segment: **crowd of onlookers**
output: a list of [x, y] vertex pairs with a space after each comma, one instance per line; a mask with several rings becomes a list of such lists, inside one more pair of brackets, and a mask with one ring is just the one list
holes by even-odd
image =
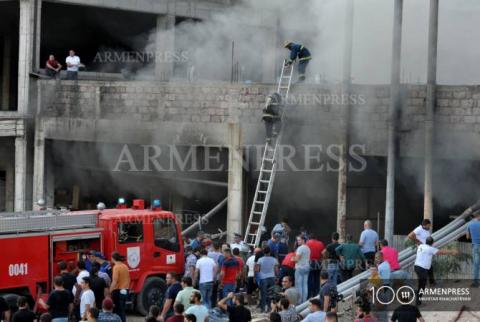
[[[385, 240], [380, 240], [377, 232], [372, 229], [370, 220], [365, 221], [358, 243], [348, 235], [340, 242], [339, 234], [334, 232], [327, 246], [311, 233], [303, 231], [294, 240], [290, 240], [291, 229], [285, 220], [275, 226], [258, 248], [251, 248], [243, 242], [241, 235], [235, 234], [231, 243], [213, 241], [200, 231], [195, 238], [185, 243], [185, 271], [183, 276], [171, 271], [165, 278], [167, 288], [162, 303], [150, 307], [146, 322], [215, 321], [251, 321], [253, 315], [259, 312], [268, 313], [270, 321], [318, 321], [332, 322], [337, 321], [337, 305], [341, 298], [337, 291], [337, 284], [347, 280], [362, 271], [369, 270], [368, 287], [394, 286], [396, 281], [405, 281], [410, 275], [399, 266], [398, 251]], [[130, 284], [129, 270], [122, 255], [114, 251], [111, 256], [111, 261], [107, 261], [101, 253], [92, 250], [85, 259], [75, 263], [58, 262], [58, 275], [53, 280], [54, 290], [50, 292], [46, 301], [39, 299], [36, 305], [49, 312], [40, 316], [40, 321], [68, 322], [73, 321], [108, 322], [126, 322], [125, 310]], [[434, 255], [457, 254], [456, 250], [438, 249], [433, 246], [430, 221], [426, 219], [407, 236], [417, 244], [417, 254], [414, 267], [418, 282], [415, 303], [399, 306], [393, 310], [383, 310], [380, 304], [373, 305], [368, 291], [359, 294], [355, 322], [380, 321], [407, 322], [424, 321], [417, 306], [422, 304], [420, 291], [426, 287], [427, 282], [435, 283], [432, 264]], [[0, 314], [5, 322], [34, 322], [37, 317], [29, 308], [28, 300], [24, 296], [18, 299], [18, 311], [13, 314], [7, 308], [4, 300], [0, 296]], [[467, 234], [475, 245], [480, 244], [480, 212], [469, 226]], [[308, 314], [301, 315], [296, 311], [296, 306], [309, 300]], [[478, 259], [474, 259], [474, 287], [478, 286]]]
[[[217, 306], [223, 309], [224, 302], [216, 303], [217, 293], [222, 299], [232, 292], [241, 292], [246, 295], [245, 302], [251, 305], [255, 304], [260, 312], [270, 312], [270, 321], [337, 321], [337, 303], [342, 298], [337, 291], [337, 285], [363, 271], [370, 271], [365, 289], [369, 289], [373, 286], [378, 289], [385, 285], [394, 287], [395, 282], [403, 282], [410, 278], [410, 274], [399, 266], [399, 252], [385, 240], [381, 240], [369, 220], [364, 222], [364, 228], [357, 242], [347, 234], [341, 241], [338, 233], [332, 233], [330, 242], [324, 243], [303, 228], [294, 241], [290, 239], [291, 229], [285, 219], [273, 228], [267, 239], [262, 242], [261, 247], [253, 249], [244, 244], [240, 235], [235, 235], [232, 244], [213, 242], [200, 232], [187, 248], [186, 265], [186, 275], [193, 277], [193, 287], [198, 287], [202, 303], [208, 308]], [[456, 254], [456, 250], [440, 250], [433, 247], [433, 239], [431, 235], [431, 222], [426, 218], [408, 237], [417, 244], [417, 254], [414, 268], [418, 281], [418, 288], [414, 295], [416, 300], [412, 305], [400, 305], [394, 309], [372, 304], [370, 292], [359, 296], [355, 321], [424, 321], [418, 308], [421, 303], [421, 289], [425, 288], [427, 279], [434, 283], [432, 263], [433, 255]], [[296, 306], [309, 300], [309, 314], [302, 316], [295, 310]], [[229, 315], [229, 321], [249, 321], [235, 318]]]
[[[48, 298], [44, 300], [40, 290], [37, 296], [36, 311], [48, 311], [40, 316], [40, 322], [68, 322], [73, 321], [126, 322], [125, 310], [130, 286], [130, 274], [127, 265], [122, 262], [126, 259], [116, 251], [111, 254], [111, 261], [106, 261], [101, 252], [91, 251], [86, 257], [76, 263], [62, 261], [58, 263], [58, 275], [53, 278], [53, 290], [48, 294]], [[37, 321], [37, 316], [32, 312], [27, 297], [20, 296], [17, 301], [18, 310], [12, 314], [11, 305], [7, 305], [4, 298], [0, 297], [0, 318], [3, 312], [3, 322], [32, 322]]]

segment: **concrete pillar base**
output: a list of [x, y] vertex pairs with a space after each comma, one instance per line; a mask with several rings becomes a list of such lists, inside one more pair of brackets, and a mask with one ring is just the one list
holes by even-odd
[[229, 123], [229, 160], [228, 183], [228, 195], [227, 218], [227, 241], [231, 241], [234, 233], [243, 233], [243, 200], [243, 152], [241, 144], [241, 130], [239, 124], [235, 123]]
[[15, 192], [14, 207], [14, 211], [26, 211], [26, 193], [27, 189], [26, 185], [27, 165], [27, 141], [25, 137], [17, 137], [15, 140]]

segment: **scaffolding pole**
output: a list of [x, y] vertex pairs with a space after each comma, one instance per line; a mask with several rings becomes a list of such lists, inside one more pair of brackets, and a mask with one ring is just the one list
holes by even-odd
[[424, 162], [425, 174], [424, 183], [424, 218], [430, 220], [433, 228], [433, 213], [432, 190], [432, 158], [433, 148], [434, 126], [434, 115], [436, 92], [437, 53], [438, 29], [438, 18], [439, 0], [431, 0], [430, 3], [429, 22], [428, 45], [427, 84], [426, 109], [425, 126], [425, 157]]
[[[348, 166], [349, 134], [350, 113], [351, 107], [349, 102], [345, 105], [344, 122], [344, 128], [342, 129], [341, 146], [341, 152], [339, 160], [338, 186], [337, 199], [337, 227], [336, 229], [340, 236], [340, 240], [345, 240], [346, 231], [347, 209]], [[350, 97], [351, 87], [351, 75], [352, 55], [353, 37], [354, 5], [353, 0], [346, 0], [345, 33], [345, 47], [343, 61], [343, 88], [344, 94], [348, 97]]]
[[184, 230], [182, 231], [182, 235], [185, 235], [189, 233], [196, 228], [200, 226], [200, 223], [206, 220], [207, 220], [217, 213], [226, 205], [228, 198], [225, 198], [218, 204], [213, 208], [206, 214], [200, 218], [199, 219], [199, 220]]
[[397, 119], [401, 104], [400, 95], [400, 77], [401, 55], [402, 20], [403, 0], [395, 0], [394, 7], [393, 42], [392, 43], [391, 84], [391, 100], [389, 117], [388, 140], [387, 174], [386, 193], [385, 223], [384, 238], [390, 242], [393, 240], [394, 224], [395, 190], [395, 175], [397, 155]]

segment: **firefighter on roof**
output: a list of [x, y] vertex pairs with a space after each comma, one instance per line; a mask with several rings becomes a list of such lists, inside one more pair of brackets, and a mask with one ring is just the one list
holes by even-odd
[[299, 62], [298, 64], [299, 82], [305, 81], [305, 74], [306, 68], [309, 62], [312, 58], [310, 52], [307, 48], [302, 45], [294, 43], [290, 41], [285, 41], [284, 47], [290, 50], [290, 56], [286, 64], [287, 66], [292, 64], [298, 58]]

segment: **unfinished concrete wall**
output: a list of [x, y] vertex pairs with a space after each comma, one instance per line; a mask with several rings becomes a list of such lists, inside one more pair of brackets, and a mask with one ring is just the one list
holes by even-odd
[[[170, 143], [226, 145], [226, 123], [241, 123], [244, 144], [262, 143], [263, 133], [261, 117], [265, 96], [273, 91], [269, 85], [232, 85], [223, 83], [202, 85], [166, 84], [151, 82], [107, 82], [85, 81], [76, 84], [66, 81], [57, 84], [51, 81], [41, 81], [41, 113], [41, 120], [46, 123], [44, 130], [46, 137], [76, 140], [145, 143], [155, 140], [160, 143]], [[292, 90], [287, 113], [289, 125], [298, 127], [300, 131], [295, 134], [299, 143], [334, 143], [338, 141], [340, 123], [344, 114], [345, 100], [350, 98], [352, 105], [350, 132], [352, 143], [366, 145], [365, 155], [386, 155], [386, 142], [389, 95], [389, 86], [353, 86], [353, 97], [345, 98], [338, 87], [314, 86], [304, 85]], [[443, 157], [480, 158], [480, 86], [439, 86], [437, 97], [436, 130], [436, 156]], [[425, 115], [425, 86], [405, 86], [400, 125], [400, 155], [405, 156], [423, 156], [423, 130]]]

